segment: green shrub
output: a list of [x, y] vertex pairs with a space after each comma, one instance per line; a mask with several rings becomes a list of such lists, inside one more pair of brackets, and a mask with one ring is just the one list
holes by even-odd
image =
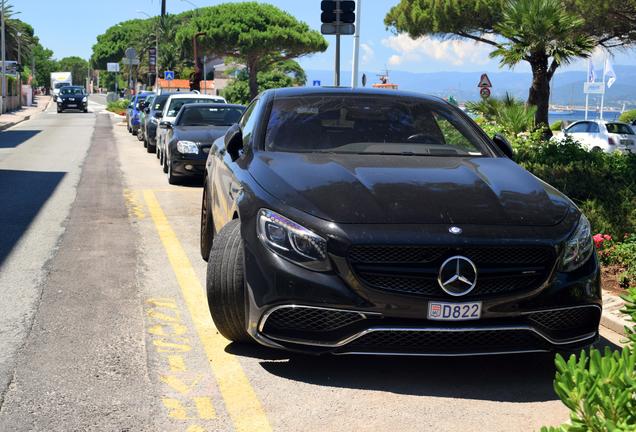
[[595, 232], [603, 232], [622, 239], [625, 233], [636, 232], [636, 155], [607, 154], [602, 152], [589, 152], [575, 142], [568, 138], [558, 142], [541, 140], [536, 133], [524, 137], [518, 137], [512, 142], [515, 149], [515, 160], [526, 169], [564, 193], [574, 201], [590, 219]]
[[550, 129], [553, 131], [561, 131], [563, 126], [563, 121], [561, 120], [557, 120], [550, 125]]
[[130, 104], [130, 100], [128, 99], [119, 99], [119, 100], [107, 103], [107, 110], [115, 113], [120, 115], [124, 115], [129, 104]]
[[636, 120], [636, 110], [631, 110], [623, 112], [619, 118], [619, 120], [623, 122], [630, 123], [635, 120]]
[[478, 102], [467, 102], [466, 107], [468, 112], [480, 116], [487, 122], [494, 122], [501, 127], [503, 132], [510, 137], [513, 137], [520, 133], [534, 130], [535, 126], [535, 120], [536, 107], [527, 105], [523, 102], [506, 93], [504, 97], [500, 99], [496, 98], [483, 99]]

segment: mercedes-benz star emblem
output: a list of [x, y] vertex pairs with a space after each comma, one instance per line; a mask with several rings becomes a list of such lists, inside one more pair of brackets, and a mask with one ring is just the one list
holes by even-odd
[[462, 233], [464, 231], [459, 227], [455, 226], [451, 226], [449, 229], [449, 231], [451, 234], [458, 235]]
[[445, 261], [440, 268], [438, 278], [438, 282], [441, 288], [447, 293], [453, 296], [462, 296], [467, 294], [475, 288], [477, 280], [477, 270], [473, 262], [468, 258], [461, 256], [453, 256]]

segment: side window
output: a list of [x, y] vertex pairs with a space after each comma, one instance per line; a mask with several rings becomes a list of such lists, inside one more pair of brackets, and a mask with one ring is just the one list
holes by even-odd
[[242, 129], [243, 137], [244, 144], [249, 144], [257, 123], [258, 115], [255, 114], [260, 103], [258, 99], [252, 102], [245, 112], [239, 123]]
[[588, 126], [588, 122], [583, 122], [572, 125], [569, 129], [568, 127], [567, 131], [569, 133], [583, 133], [587, 132]]
[[598, 133], [600, 132], [599, 127], [600, 126], [596, 123], [589, 122], [587, 132], [592, 133]]

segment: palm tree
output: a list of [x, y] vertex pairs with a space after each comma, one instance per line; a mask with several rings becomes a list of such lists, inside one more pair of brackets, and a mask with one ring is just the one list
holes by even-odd
[[585, 21], [567, 11], [561, 0], [509, 0], [503, 11], [502, 20], [494, 26], [495, 32], [506, 38], [505, 42], [499, 43], [496, 49], [491, 53], [491, 57], [501, 57], [501, 65], [512, 67], [523, 61], [527, 61], [531, 66], [533, 77], [532, 84], [529, 90], [528, 103], [537, 107], [535, 119], [537, 125], [548, 126], [548, 115], [551, 79], [559, 66], [566, 64], [577, 58], [588, 58], [598, 42], [582, 32]]
[[[13, 6], [9, 3], [5, 1], [4, 11], [0, 11], [0, 14], [4, 12], [5, 20], [5, 32], [6, 58], [24, 63], [24, 59], [30, 58], [32, 49], [36, 42], [32, 27], [18, 19], [13, 17], [19, 13], [13, 11]], [[20, 51], [21, 59], [17, 59]]]

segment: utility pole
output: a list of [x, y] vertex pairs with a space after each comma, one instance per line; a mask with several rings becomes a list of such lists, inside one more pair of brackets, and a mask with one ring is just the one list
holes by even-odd
[[356, 27], [354, 37], [353, 53], [352, 84], [352, 88], [358, 88], [359, 63], [360, 36], [361, 24], [361, 8], [362, 0], [357, 0], [356, 9]]
[[336, 47], [335, 70], [334, 85], [339, 88], [340, 84], [340, 50], [341, 46], [340, 23], [340, 17], [341, 13], [340, 4], [340, 0], [336, 0]]
[[0, 113], [6, 111], [5, 105], [5, 101], [7, 92], [6, 85], [6, 57], [5, 34], [5, 0], [1, 0], [1, 19], [0, 30], [1, 34], [0, 39], [1, 63], [0, 80], [0, 84], [2, 88], [1, 95]]

